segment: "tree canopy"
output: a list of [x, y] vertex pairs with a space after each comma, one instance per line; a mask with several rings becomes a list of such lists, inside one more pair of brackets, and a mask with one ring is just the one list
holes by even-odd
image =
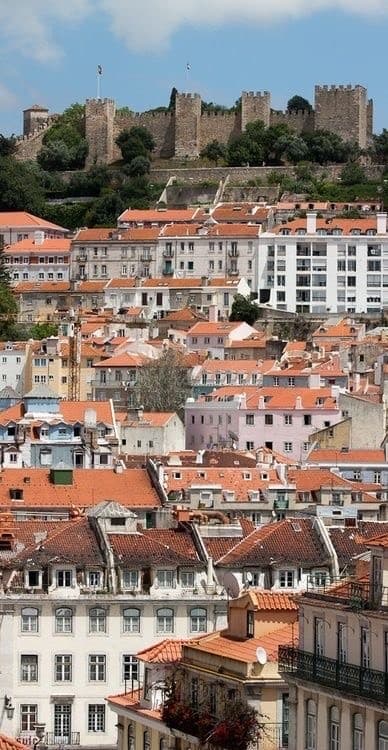
[[289, 99], [287, 105], [287, 110], [288, 112], [305, 110], [304, 111], [312, 112], [312, 106], [308, 100], [302, 96], [298, 95], [295, 95]]
[[229, 319], [231, 321], [243, 321], [251, 325], [262, 316], [261, 308], [253, 301], [250, 298], [240, 294], [236, 294], [234, 298]]
[[171, 411], [183, 416], [185, 402], [191, 391], [187, 368], [182, 361], [181, 355], [171, 350], [166, 350], [161, 357], [141, 367], [139, 371], [138, 379], [135, 389], [137, 403], [143, 406], [145, 410], [162, 412]]
[[88, 146], [84, 134], [84, 120], [85, 110], [83, 105], [76, 103], [67, 108], [57, 120], [45, 133], [43, 139], [43, 145], [38, 155], [38, 162], [44, 169], [49, 171], [62, 170], [72, 170], [84, 167], [86, 157], [88, 152]]
[[200, 156], [209, 160], [217, 165], [220, 160], [225, 158], [227, 150], [226, 145], [222, 143], [215, 139], [208, 143], [201, 152]]
[[140, 126], [136, 126], [122, 131], [116, 139], [116, 143], [119, 147], [121, 151], [123, 160], [125, 163], [129, 164], [136, 158], [140, 156], [150, 158], [150, 155], [153, 150], [155, 145], [152, 136], [146, 128]]

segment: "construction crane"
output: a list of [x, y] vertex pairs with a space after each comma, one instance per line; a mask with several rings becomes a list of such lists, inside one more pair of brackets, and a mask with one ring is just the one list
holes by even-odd
[[80, 401], [80, 394], [81, 358], [81, 322], [79, 316], [75, 315], [74, 310], [70, 310], [68, 329], [69, 351], [69, 368], [68, 391], [68, 401]]

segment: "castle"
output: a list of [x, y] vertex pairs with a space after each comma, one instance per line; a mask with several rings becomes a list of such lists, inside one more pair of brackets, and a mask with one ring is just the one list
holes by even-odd
[[[195, 158], [208, 143], [215, 140], [225, 143], [245, 130], [247, 123], [262, 119], [266, 126], [285, 123], [298, 133], [320, 130], [328, 130], [364, 148], [370, 144], [373, 131], [373, 102], [367, 98], [367, 89], [360, 85], [349, 86], [315, 86], [314, 110], [284, 112], [271, 109], [271, 96], [269, 92], [242, 92], [241, 106], [237, 111], [203, 112], [201, 98], [199, 94], [177, 93], [174, 109], [167, 111], [151, 111], [138, 114], [117, 110], [113, 99], [86, 99], [85, 112], [85, 135], [89, 145], [87, 167], [97, 163], [111, 163], [122, 157], [115, 141], [120, 132], [133, 126], [143, 126], [149, 130], [155, 140], [155, 155], [162, 158], [181, 157]], [[24, 135], [18, 142], [18, 158], [23, 159], [34, 159], [39, 151], [45, 130], [53, 121], [47, 109], [35, 105], [24, 111]]]

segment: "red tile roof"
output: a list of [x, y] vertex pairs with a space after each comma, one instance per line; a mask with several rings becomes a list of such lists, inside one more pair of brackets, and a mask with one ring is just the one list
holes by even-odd
[[0, 750], [26, 750], [26, 745], [17, 739], [9, 737], [1, 732], [0, 737]]
[[11, 211], [9, 212], [0, 212], [0, 227], [8, 229], [9, 228], [29, 228], [39, 230], [54, 230], [62, 233], [67, 234], [69, 230], [44, 219], [23, 211]]
[[371, 464], [379, 464], [386, 463], [385, 452], [383, 449], [350, 449], [345, 451], [330, 449], [314, 449], [309, 455], [308, 462], [332, 465], [345, 464], [343, 463], [355, 464], [355, 466], [366, 463]]
[[130, 352], [125, 352], [121, 354], [116, 354], [101, 361], [95, 364], [95, 368], [113, 368], [117, 367], [120, 368], [141, 367], [151, 360], [143, 355], [138, 354]]
[[354, 558], [359, 555], [365, 552], [369, 540], [375, 539], [388, 534], [388, 522], [368, 521], [357, 521], [357, 527], [330, 527], [328, 531], [332, 542], [337, 554], [340, 568], [343, 569], [350, 565], [354, 565]]
[[35, 241], [33, 237], [5, 246], [4, 255], [16, 254], [17, 255], [24, 252], [27, 252], [35, 254], [50, 252], [60, 253], [62, 255], [66, 255], [70, 253], [71, 244], [71, 240], [66, 238], [48, 239], [45, 238], [41, 243]]
[[42, 281], [42, 282], [25, 281], [12, 285], [12, 289], [15, 294], [24, 294], [28, 293], [37, 294], [45, 294], [50, 293], [52, 294], [70, 292], [70, 283], [66, 281]]
[[[245, 394], [247, 408], [252, 409], [259, 409], [260, 397], [266, 399], [264, 406], [266, 410], [284, 409], [291, 410], [298, 408], [305, 410], [320, 409], [326, 409], [335, 410], [338, 408], [336, 400], [331, 394], [331, 388], [296, 388], [262, 387], [246, 385], [224, 386], [215, 390], [206, 396], [206, 400], [219, 401], [232, 400], [234, 396]], [[199, 397], [198, 402], [205, 402], [205, 397]], [[297, 407], [297, 399], [300, 399], [301, 406]], [[318, 399], [322, 399], [323, 403], [318, 403]]]
[[183, 663], [185, 662], [186, 648], [188, 656], [191, 649], [198, 651], [233, 660], [252, 664], [257, 662], [256, 652], [258, 647], [264, 648], [269, 662], [278, 662], [278, 646], [292, 644], [297, 645], [298, 633], [298, 626], [295, 622], [270, 633], [264, 634], [258, 638], [250, 638], [240, 641], [227, 636], [226, 631], [218, 632], [202, 638], [196, 642], [190, 642], [183, 647]]
[[143, 209], [145, 210], [128, 208], [118, 218], [118, 222], [149, 223], [158, 223], [162, 224], [172, 222], [184, 222], [193, 220], [199, 210], [198, 208], [180, 209]]
[[121, 565], [145, 565], [161, 563], [174, 565], [185, 564], [203, 565], [200, 559], [191, 534], [189, 531], [178, 529], [149, 529], [133, 534], [109, 534], [109, 539], [116, 562]]
[[290, 596], [285, 593], [278, 593], [256, 589], [248, 589], [254, 604], [259, 610], [268, 611], [298, 611], [298, 607], [294, 600]]
[[143, 708], [141, 705], [141, 700], [143, 696], [143, 690], [139, 688], [139, 690], [117, 695], [108, 696], [106, 700], [110, 703], [120, 708], [126, 708], [135, 712], [141, 717], [148, 718], [159, 721], [162, 721], [161, 716], [161, 709], [153, 709]]
[[172, 664], [181, 660], [182, 656], [182, 646], [190, 641], [187, 639], [164, 639], [158, 643], [142, 650], [135, 655], [143, 662], [152, 663]]

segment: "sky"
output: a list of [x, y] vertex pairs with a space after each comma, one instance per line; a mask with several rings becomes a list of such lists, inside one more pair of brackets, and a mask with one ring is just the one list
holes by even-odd
[[314, 84], [363, 84], [375, 104], [375, 133], [388, 126], [388, 97], [386, 91], [388, 20], [388, 0], [64, 0], [0, 0], [0, 134], [19, 134], [22, 130], [22, 110], [34, 104], [44, 105], [52, 112], [60, 112], [72, 103], [97, 96], [97, 66], [102, 65], [101, 96], [115, 99], [118, 106], [128, 106], [131, 110], [140, 111], [168, 104], [171, 88], [200, 93], [203, 99], [231, 106], [244, 90], [270, 90], [273, 108], [283, 109], [291, 95], [300, 94], [313, 102]]

